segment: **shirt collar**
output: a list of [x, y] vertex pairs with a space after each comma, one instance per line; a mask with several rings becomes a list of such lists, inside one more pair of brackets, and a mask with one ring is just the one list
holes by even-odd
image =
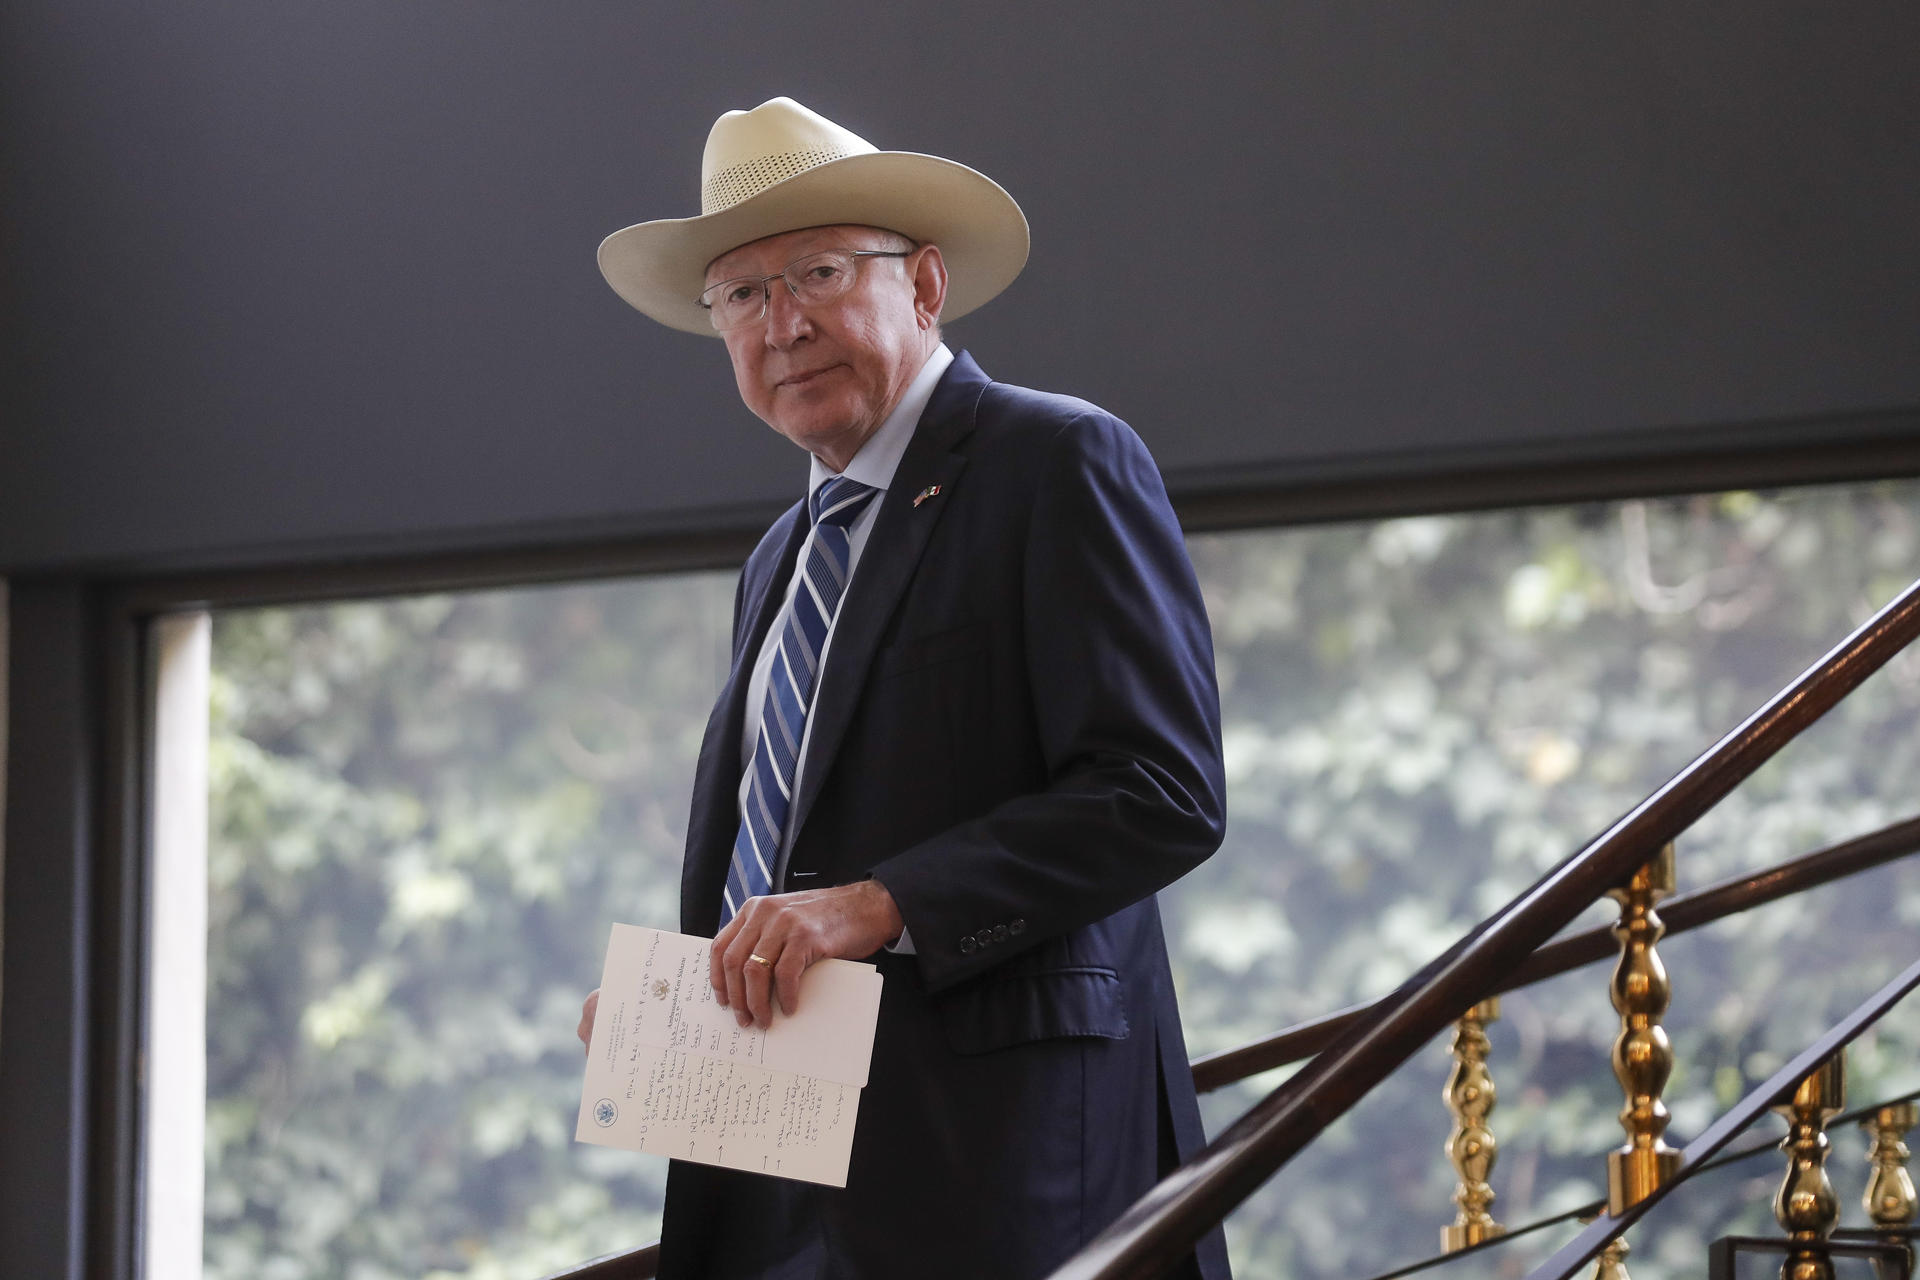
[[[943, 341], [931, 353], [905, 392], [879, 428], [863, 445], [841, 474], [883, 492], [888, 488], [936, 385], [954, 359], [952, 351]], [[825, 480], [836, 474], [815, 456], [811, 460], [808, 493], [812, 492]]]

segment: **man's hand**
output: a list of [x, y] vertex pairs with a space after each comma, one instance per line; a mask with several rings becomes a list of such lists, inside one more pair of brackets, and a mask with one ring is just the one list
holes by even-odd
[[577, 1034], [583, 1045], [583, 1049], [590, 1049], [591, 1036], [594, 1025], [599, 993], [599, 989], [595, 989], [584, 999], [581, 1019], [577, 1029]]
[[710, 979], [718, 1003], [735, 1011], [739, 1026], [770, 1026], [776, 991], [780, 1009], [789, 1015], [796, 1013], [801, 974], [815, 961], [827, 958], [859, 959], [898, 939], [905, 923], [889, 891], [876, 880], [866, 880], [850, 885], [749, 899], [713, 941], [710, 951]]

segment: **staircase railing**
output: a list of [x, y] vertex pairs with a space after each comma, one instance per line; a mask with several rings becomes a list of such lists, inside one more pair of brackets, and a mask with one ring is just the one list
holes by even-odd
[[1249, 1194], [1432, 1038], [1487, 995], [1546, 941], [1597, 900], [1625, 883], [1739, 783], [1920, 635], [1920, 582], [1916, 582], [1714, 746], [1580, 851], [1555, 868], [1395, 991], [1229, 1127], [1054, 1273], [1053, 1280], [1151, 1280], [1169, 1270]]
[[[1660, 910], [1669, 937], [1860, 873], [1920, 852], [1920, 817], [1915, 817], [1752, 874], [1668, 900]], [[1196, 1088], [1203, 1094], [1314, 1055], [1373, 1012], [1375, 1004], [1351, 1007], [1308, 1020], [1246, 1045], [1194, 1058], [1192, 1066]], [[1491, 994], [1506, 994], [1613, 956], [1618, 948], [1610, 926], [1585, 931], [1545, 945], [1497, 983]]]
[[658, 1268], [660, 1244], [656, 1241], [635, 1250], [605, 1255], [553, 1274], [543, 1280], [654, 1280]]
[[1598, 1218], [1529, 1275], [1526, 1280], [1565, 1280], [1590, 1261], [1641, 1217], [1707, 1165], [1711, 1158], [1767, 1111], [1797, 1091], [1807, 1079], [1835, 1060], [1844, 1047], [1888, 1012], [1920, 983], [1920, 961], [1916, 961], [1811, 1045], [1792, 1058], [1764, 1082], [1752, 1090], [1685, 1148], [1674, 1174], [1633, 1203]]
[[[1920, 582], [1915, 583], [1722, 739], [1578, 852], [1558, 865], [1382, 1000], [1303, 1024], [1266, 1040], [1195, 1062], [1196, 1082], [1207, 1090], [1313, 1054], [1312, 1058], [1057, 1270], [1049, 1280], [1152, 1280], [1166, 1273], [1254, 1190], [1423, 1046], [1486, 998], [1607, 956], [1610, 931], [1596, 930], [1544, 945], [1591, 904], [1636, 882], [1643, 917], [1656, 894], [1645, 881], [1657, 854], [1787, 744], [1920, 635]], [[1744, 1099], [1670, 1162], [1666, 1172], [1636, 1199], [1584, 1229], [1528, 1280], [1563, 1277], [1595, 1257], [1659, 1199], [1695, 1173], [1774, 1101], [1920, 982], [1918, 963]], [[1673, 928], [1691, 928], [1911, 853], [1920, 839], [1919, 818], [1785, 864], [1775, 870], [1671, 901], [1665, 911]], [[595, 1261], [549, 1280], [642, 1280], [655, 1274], [657, 1244]]]
[[[1608, 1200], [1601, 1198], [1560, 1212], [1544, 1216], [1524, 1224], [1505, 1228], [1503, 1233], [1459, 1249], [1441, 1252], [1372, 1276], [1368, 1280], [1399, 1280], [1442, 1265], [1450, 1265], [1470, 1254], [1496, 1251], [1532, 1234], [1567, 1222], [1592, 1220], [1606, 1213]], [[1778, 1151], [1780, 1143], [1772, 1139], [1765, 1139], [1714, 1155], [1688, 1167], [1688, 1176], [1692, 1177]], [[1909, 1105], [1920, 1098], [1920, 1089], [1883, 1099], [1836, 1115], [1827, 1123], [1830, 1129], [1847, 1124], [1869, 1120], [1885, 1110]]]

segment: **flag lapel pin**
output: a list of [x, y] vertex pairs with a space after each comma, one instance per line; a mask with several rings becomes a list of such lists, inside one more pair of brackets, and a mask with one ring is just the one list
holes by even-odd
[[913, 500], [912, 506], [917, 508], [926, 501], [941, 494], [942, 486], [937, 483], [924, 488]]

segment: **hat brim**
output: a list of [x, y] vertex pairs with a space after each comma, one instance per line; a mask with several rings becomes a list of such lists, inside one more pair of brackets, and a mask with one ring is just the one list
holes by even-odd
[[950, 274], [943, 319], [956, 319], [989, 301], [1018, 277], [1031, 245], [1027, 223], [1016, 202], [994, 181], [966, 166], [937, 157], [907, 152], [876, 152], [845, 157], [818, 165], [715, 213], [690, 218], [649, 221], [614, 232], [599, 245], [598, 264], [609, 285], [628, 303], [657, 322], [691, 333], [717, 336], [699, 299], [708, 262], [736, 247], [764, 237], [814, 226], [849, 224], [878, 226], [939, 247]]

